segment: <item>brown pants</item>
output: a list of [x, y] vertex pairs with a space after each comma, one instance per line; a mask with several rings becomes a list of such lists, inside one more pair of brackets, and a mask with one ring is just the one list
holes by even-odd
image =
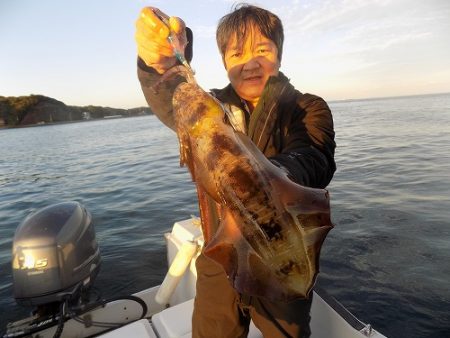
[[306, 338], [310, 336], [310, 330], [309, 326], [312, 297], [306, 300], [298, 300], [287, 303], [275, 303], [259, 297], [242, 295], [238, 293], [232, 288], [222, 267], [218, 264], [201, 253], [196, 262], [197, 270], [197, 283], [192, 324], [192, 338], [228, 337], [230, 338], [247, 337], [251, 318], [256, 326], [262, 333], [266, 338], [288, 337], [299, 337]]

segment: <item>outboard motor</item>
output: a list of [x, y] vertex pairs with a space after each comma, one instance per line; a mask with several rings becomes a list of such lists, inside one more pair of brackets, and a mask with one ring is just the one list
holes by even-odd
[[79, 296], [82, 291], [89, 288], [99, 271], [101, 260], [99, 249], [90, 213], [79, 202], [64, 202], [46, 207], [31, 214], [20, 224], [15, 233], [13, 244], [12, 260], [13, 282], [14, 297], [19, 304], [42, 307], [60, 303], [69, 299], [73, 301]]
[[[90, 213], [79, 202], [64, 202], [46, 207], [31, 214], [19, 225], [14, 236], [12, 258], [13, 286], [14, 297], [19, 304], [34, 307], [30, 317], [8, 324], [4, 338], [78, 336], [86, 328], [90, 328], [89, 335], [99, 333], [116, 326], [120, 326], [124, 322], [112, 323], [92, 320], [91, 311], [95, 311], [114, 301], [123, 301], [137, 303], [142, 307], [142, 313], [139, 318], [135, 315], [131, 316], [126, 312], [128, 306], [124, 306], [124, 313], [128, 322], [146, 317], [148, 307], [145, 301], [135, 295], [119, 296], [104, 300], [98, 293], [96, 299], [91, 299], [91, 288], [100, 268], [101, 258]], [[71, 321], [70, 332], [64, 332], [65, 321]]]

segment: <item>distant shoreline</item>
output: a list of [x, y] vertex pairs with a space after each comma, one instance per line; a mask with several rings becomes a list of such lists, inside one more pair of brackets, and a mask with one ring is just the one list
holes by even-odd
[[[68, 106], [63, 103], [52, 98], [41, 95], [29, 95], [31, 96], [9, 97], [0, 96], [0, 129], [4, 129], [45, 126], [71, 123], [104, 120], [104, 119], [121, 118], [154, 115], [149, 107], [141, 107], [129, 109], [115, 108], [96, 106]], [[346, 99], [327, 100], [329, 104], [334, 104], [350, 102], [361, 102], [385, 100], [392, 100], [405, 99], [417, 97], [444, 96], [450, 95], [450, 91], [440, 93], [419, 94], [395, 96]], [[87, 113], [87, 118], [83, 115]], [[25, 101], [25, 107], [22, 106]]]
[[450, 92], [443, 92], [441, 93], [417, 94], [405, 95], [396, 96], [374, 97], [365, 98], [349, 99], [342, 99], [328, 100], [329, 103], [350, 102], [363, 101], [372, 101], [381, 100], [398, 99], [407, 98], [420, 97], [439, 96], [443, 96], [450, 95]]
[[89, 105], [90, 106], [70, 106], [53, 98], [41, 95], [29, 95], [16, 97], [12, 96], [8, 97], [0, 96], [0, 128], [14, 128], [28, 126], [50, 125], [60, 123], [67, 123], [91, 120], [98, 120], [112, 118], [130, 117], [137, 116], [154, 115], [149, 107], [140, 107], [128, 109], [106, 107]]

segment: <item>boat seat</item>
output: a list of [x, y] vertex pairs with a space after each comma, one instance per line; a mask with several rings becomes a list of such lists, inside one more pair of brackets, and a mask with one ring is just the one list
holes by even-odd
[[146, 319], [142, 319], [137, 321], [136, 321], [114, 330], [99, 336], [103, 338], [121, 338], [125, 337], [142, 338], [157, 338], [157, 337], [152, 328], [148, 320]]
[[[192, 299], [185, 302], [166, 309], [156, 314], [152, 318], [152, 323], [155, 331], [160, 338], [189, 338], [193, 335], [191, 333], [192, 331], [191, 320], [193, 309], [194, 300]], [[248, 338], [261, 338], [264, 337], [251, 321]]]

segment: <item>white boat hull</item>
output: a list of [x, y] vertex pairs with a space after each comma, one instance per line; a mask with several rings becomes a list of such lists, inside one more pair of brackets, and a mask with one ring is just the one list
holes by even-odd
[[[195, 296], [196, 270], [195, 266], [196, 255], [185, 265], [186, 269], [183, 275], [175, 280], [176, 288], [171, 280], [170, 290], [160, 290], [160, 285], [139, 292], [133, 295], [143, 301], [148, 308], [143, 318], [143, 307], [135, 300], [127, 299], [110, 302], [103, 307], [94, 309], [79, 317], [70, 319], [65, 322], [62, 337], [86, 337], [94, 335], [99, 335], [104, 338], [128, 337], [141, 338], [174, 338], [179, 337], [187, 338], [191, 337], [191, 317], [193, 309], [193, 300]], [[345, 309], [342, 305], [322, 291], [315, 288], [311, 312], [311, 338], [362, 338], [366, 337], [379, 338], [387, 338], [381, 334], [357, 319]], [[190, 219], [175, 223], [170, 233], [165, 234], [167, 246], [167, 258], [170, 266], [184, 243], [196, 243], [198, 247], [197, 256], [203, 244], [203, 238], [196, 220]], [[56, 330], [56, 325], [32, 335], [34, 337], [53, 337]], [[249, 338], [263, 337], [260, 331], [251, 323]], [[160, 304], [155, 299], [168, 299], [168, 304]], [[157, 296], [158, 292], [164, 294], [164, 297]], [[105, 329], [106, 324], [110, 324], [110, 327]]]

